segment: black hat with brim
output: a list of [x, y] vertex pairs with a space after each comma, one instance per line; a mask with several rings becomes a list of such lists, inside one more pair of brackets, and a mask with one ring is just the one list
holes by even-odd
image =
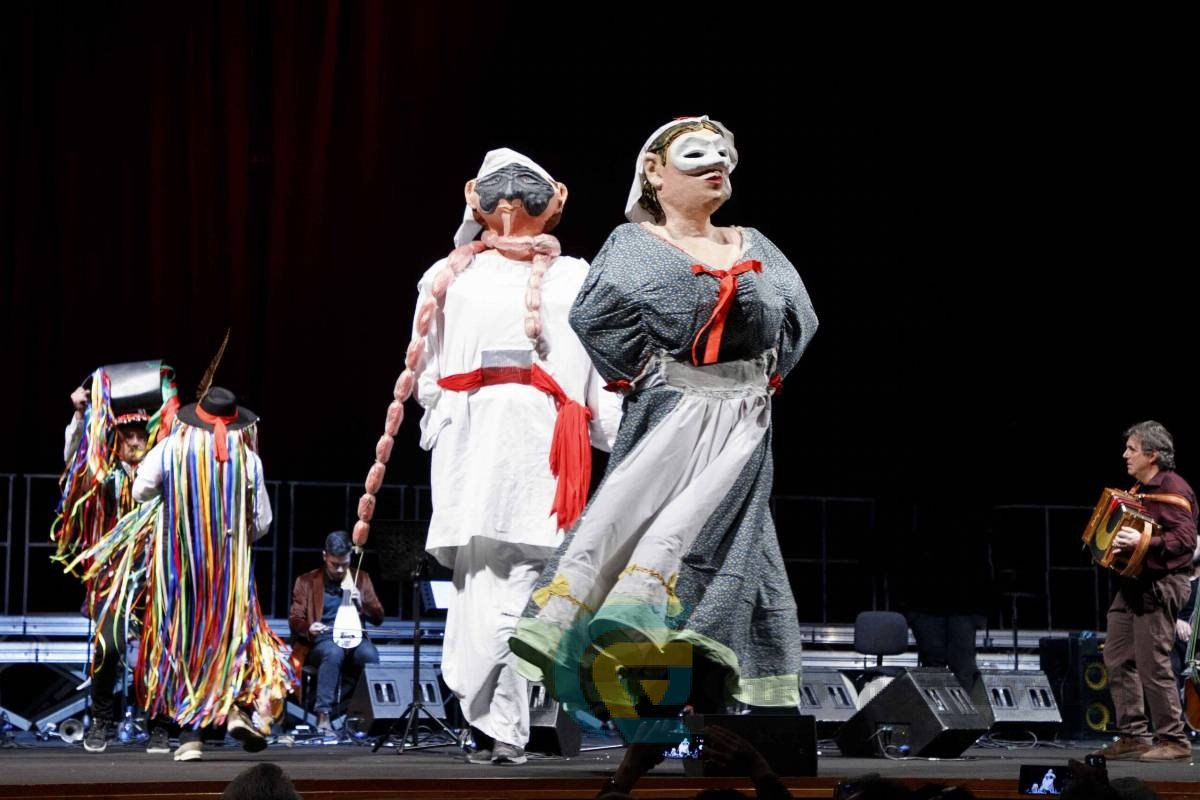
[[221, 387], [212, 386], [198, 403], [192, 403], [182, 407], [177, 413], [177, 418], [187, 425], [213, 431], [215, 426], [213, 422], [206, 421], [199, 416], [198, 409], [213, 417], [224, 417], [226, 429], [230, 431], [239, 430], [255, 423], [259, 418], [255, 413], [237, 404], [236, 396], [230, 391]]

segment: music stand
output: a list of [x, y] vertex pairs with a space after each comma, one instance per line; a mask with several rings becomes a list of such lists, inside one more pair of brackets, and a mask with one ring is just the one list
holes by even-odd
[[1018, 600], [1032, 598], [1038, 597], [1033, 592], [1016, 591], [1003, 592], [1002, 596], [1011, 598], [1011, 617], [1012, 639], [1013, 673], [1019, 672], [1019, 643], [1018, 634], [1019, 630], [1018, 619]]
[[1013, 567], [998, 570], [996, 574], [996, 581], [999, 591], [996, 596], [1010, 599], [1010, 615], [1012, 662], [1012, 672], [1019, 672], [1019, 601], [1024, 600], [1034, 599], [1040, 596], [1034, 589], [1036, 588], [1032, 580], [1018, 568]]
[[[427, 530], [427, 523], [392, 523], [388, 532], [393, 540], [392, 547], [385, 549], [411, 563], [410, 578], [412, 583], [411, 594], [411, 607], [413, 615], [413, 659], [411, 697], [410, 703], [392, 723], [387, 733], [379, 737], [371, 750], [375, 753], [387, 742], [395, 738], [403, 722], [403, 732], [400, 736], [397, 754], [402, 754], [406, 750], [445, 746], [451, 743], [419, 744], [419, 720], [423, 715], [444, 733], [450, 736], [453, 744], [466, 753], [465, 735], [456, 732], [425, 707], [420, 679], [421, 664], [420, 649], [424, 633], [422, 629], [422, 596], [423, 584], [428, 581], [429, 567], [429, 557], [419, 545], [414, 548], [413, 543], [419, 535], [421, 542]], [[408, 538], [397, 547], [396, 539]]]

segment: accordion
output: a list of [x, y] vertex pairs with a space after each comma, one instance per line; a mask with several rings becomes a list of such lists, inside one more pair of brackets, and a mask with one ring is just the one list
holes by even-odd
[[[1151, 537], [1158, 529], [1157, 523], [1146, 513], [1146, 509], [1139, 496], [1121, 490], [1105, 488], [1081, 537], [1095, 563], [1113, 570], [1123, 577], [1136, 577], [1142, 572], [1142, 563], [1150, 544]], [[1132, 552], [1118, 554], [1113, 551], [1113, 543], [1118, 532], [1125, 526], [1141, 531], [1141, 538]]]

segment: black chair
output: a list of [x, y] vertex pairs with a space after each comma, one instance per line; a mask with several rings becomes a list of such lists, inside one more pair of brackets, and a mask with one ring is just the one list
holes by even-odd
[[[884, 670], [883, 656], [903, 654], [908, 648], [908, 626], [906, 618], [901, 613], [890, 611], [866, 611], [859, 614], [856, 619], [854, 648], [856, 652], [866, 655], [876, 655], [876, 669]], [[887, 668], [896, 669], [902, 672], [904, 668]]]
[[908, 624], [903, 614], [890, 611], [868, 611], [859, 613], [855, 622], [854, 650], [864, 655], [877, 657], [874, 666], [846, 672], [860, 693], [867, 684], [879, 678], [893, 678], [903, 674], [906, 668], [899, 665], [884, 665], [883, 656], [904, 654], [908, 648]]

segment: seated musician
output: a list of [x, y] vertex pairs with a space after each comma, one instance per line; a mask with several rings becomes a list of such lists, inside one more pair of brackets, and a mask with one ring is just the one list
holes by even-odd
[[[1189, 595], [1186, 601], [1177, 614], [1175, 623], [1176, 639], [1171, 654], [1172, 664], [1179, 689], [1182, 695], [1189, 678], [1188, 650], [1192, 635], [1192, 621], [1197, 601], [1197, 590], [1200, 585], [1200, 546], [1193, 556]], [[1186, 705], [1186, 694], [1183, 698], [1185, 707], [1183, 716], [1186, 724], [1189, 720]]]
[[360, 617], [375, 625], [382, 624], [384, 612], [367, 573], [358, 570], [352, 580], [349, 575], [351, 558], [351, 543], [346, 531], [334, 531], [326, 537], [323, 554], [324, 565], [298, 577], [293, 589], [289, 623], [293, 638], [293, 664], [302, 650], [307, 652], [305, 663], [318, 667], [315, 708], [318, 730], [331, 730], [330, 716], [334, 702], [335, 691], [342, 676], [343, 667], [354, 670], [356, 677], [366, 664], [379, 663], [379, 652], [363, 631], [361, 643], [347, 650], [336, 643], [333, 636], [334, 622], [342, 602], [344, 588], [351, 588], [351, 596]]
[[[1184, 729], [1177, 687], [1171, 663], [1171, 651], [1176, 638], [1176, 616], [1189, 597], [1193, 552], [1196, 545], [1197, 501], [1193, 489], [1175, 470], [1173, 439], [1163, 424], [1148, 420], [1127, 429], [1124, 456], [1128, 472], [1138, 483], [1131, 491], [1145, 504], [1146, 512], [1159, 526], [1149, 541], [1141, 573], [1136, 577], [1120, 577], [1117, 593], [1107, 614], [1107, 636], [1104, 654], [1117, 720], [1118, 740], [1099, 751], [1109, 760], [1119, 759], [1149, 761], [1183, 760], [1192, 758], [1191, 746]], [[1114, 539], [1114, 550], [1131, 553], [1143, 537], [1143, 531], [1123, 526]]]

